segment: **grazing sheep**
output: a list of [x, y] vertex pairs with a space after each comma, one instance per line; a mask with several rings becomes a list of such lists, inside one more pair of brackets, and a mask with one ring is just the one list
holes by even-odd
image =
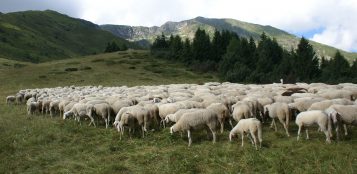
[[334, 125], [336, 126], [336, 132], [337, 140], [339, 137], [339, 127], [343, 124], [345, 132], [345, 135], [348, 135], [347, 128], [346, 124], [347, 125], [352, 125], [356, 126], [357, 124], [357, 106], [355, 105], [331, 105], [326, 111], [326, 112], [332, 120]]
[[27, 109], [28, 115], [32, 115], [36, 113], [37, 112], [39, 112], [39, 106], [38, 102], [31, 102], [27, 104]]
[[16, 97], [14, 96], [7, 96], [6, 98], [6, 102], [9, 106], [9, 104], [14, 104], [16, 100]]
[[95, 127], [96, 126], [94, 122], [94, 118], [90, 115], [87, 114], [87, 109], [88, 105], [86, 104], [81, 103], [77, 103], [75, 104], [74, 104], [71, 110], [67, 112], [64, 113], [63, 118], [64, 119], [69, 116], [74, 115], [76, 121], [77, 120], [80, 124], [80, 118], [83, 117], [88, 116], [90, 119], [89, 127], [92, 123]]
[[221, 103], [214, 103], [209, 106], [206, 108], [214, 111], [217, 113], [219, 122], [220, 122], [220, 130], [221, 128], [220, 132], [223, 133], [224, 129], [224, 124], [226, 119], [229, 118], [230, 114], [229, 109], [226, 107], [227, 106]]
[[[247, 133], [252, 142], [252, 144], [254, 144], [257, 151], [257, 136], [260, 144], [259, 146], [261, 149], [262, 137], [262, 127], [261, 123], [258, 119], [254, 118], [248, 118], [246, 119], [241, 119], [234, 128], [230, 131], [229, 136], [229, 140], [232, 141], [232, 138], [239, 133], [241, 135], [242, 139], [242, 145], [241, 145], [243, 148], [244, 137], [244, 133]], [[250, 138], [248, 133], [248, 131], [253, 139], [253, 140]]]
[[176, 103], [169, 103], [165, 104], [159, 105], [159, 115], [161, 119], [161, 123], [163, 123], [164, 128], [166, 127], [164, 119], [165, 119], [165, 118], [168, 114], [172, 114], [179, 110], [180, 109], [184, 109], [184, 108]]
[[139, 107], [141, 108], [132, 109], [125, 112], [121, 117], [119, 122], [115, 122], [114, 124], [117, 128], [119, 132], [120, 128], [123, 132], [125, 130], [120, 126], [125, 126], [129, 127], [129, 130], [133, 129], [138, 126], [142, 127], [141, 128], [142, 134], [143, 139], [145, 136], [145, 132], [147, 132], [147, 128], [150, 123], [150, 114], [148, 110], [143, 107]]
[[16, 94], [15, 98], [16, 96], [16, 103], [18, 104], [22, 104], [24, 101], [24, 94], [20, 93]]
[[59, 105], [60, 101], [58, 100], [54, 100], [56, 101], [51, 101], [49, 106], [50, 116], [52, 117], [57, 113], [59, 112]]
[[326, 140], [329, 144], [331, 142], [330, 137], [332, 136], [331, 131], [331, 122], [326, 113], [322, 111], [316, 110], [314, 111], [305, 111], [298, 114], [296, 118], [295, 122], [298, 126], [299, 127], [298, 131], [297, 140], [299, 140], [300, 134], [302, 127], [305, 127], [307, 139], [309, 139], [308, 131], [307, 127], [313, 125], [313, 124], [317, 124], [322, 132], [324, 132], [326, 136]]
[[62, 117], [64, 113], [64, 107], [69, 103], [71, 102], [68, 100], [61, 100], [58, 105], [58, 109], [59, 111], [60, 117]]
[[64, 118], [64, 113], [65, 113], [71, 110], [76, 103], [77, 102], [71, 102], [69, 103], [64, 107], [63, 112], [63, 116]]
[[42, 102], [42, 114], [48, 114], [50, 111], [50, 105], [51, 101], [48, 99], [44, 100]]
[[199, 110], [196, 108], [192, 108], [194, 109], [180, 109], [176, 112], [174, 114], [170, 114], [165, 117], [165, 122], [167, 123], [172, 122], [176, 123], [183, 115], [183, 114]]
[[[253, 116], [252, 111], [251, 113], [251, 108], [247, 105], [249, 104], [243, 103], [238, 103], [240, 104], [236, 104], [232, 106], [233, 111], [232, 116], [233, 119], [237, 122], [238, 122], [242, 119], [245, 118], [249, 118]], [[233, 129], [233, 127], [232, 120], [230, 118], [229, 122]]]
[[275, 118], [278, 118], [281, 124], [283, 125], [287, 135], [289, 137], [290, 135], [288, 131], [290, 116], [290, 111], [287, 103], [274, 103], [273, 104], [267, 105], [264, 108], [264, 113], [270, 117], [271, 119], [272, 117], [272, 122], [270, 127], [272, 128], [274, 124], [275, 130], [276, 132], [277, 130], [276, 124], [275, 122]]
[[201, 109], [203, 110], [198, 110], [193, 112], [187, 113], [186, 113], [175, 123], [170, 129], [170, 133], [173, 134], [174, 132], [183, 131], [187, 131], [188, 135], [188, 139], [189, 141], [188, 146], [191, 146], [192, 142], [191, 135], [191, 131], [195, 129], [199, 129], [206, 128], [207, 132], [211, 131], [212, 133], [213, 139], [213, 143], [217, 142], [216, 141], [216, 132], [218, 129], [219, 122], [217, 113], [212, 110], [206, 109]]
[[106, 128], [108, 128], [110, 120], [111, 112], [111, 108], [109, 104], [105, 103], [99, 103], [97, 104], [88, 104], [87, 109], [86, 108], [88, 117], [89, 116], [92, 117], [94, 116], [94, 114], [101, 117], [105, 122]]

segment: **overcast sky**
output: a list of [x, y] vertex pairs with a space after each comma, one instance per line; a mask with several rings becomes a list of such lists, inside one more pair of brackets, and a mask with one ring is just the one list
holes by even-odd
[[88, 20], [98, 24], [113, 24], [150, 26], [163, 24], [167, 21], [178, 21], [193, 18], [199, 16], [215, 18], [232, 18], [244, 21], [265, 25], [270, 25], [300, 36], [304, 36], [312, 40], [334, 46], [335, 47], [349, 51], [357, 52], [357, 0], [252, 0], [0, 0], [0, 12], [8, 12], [28, 10], [40, 10], [51, 9], [76, 17]]

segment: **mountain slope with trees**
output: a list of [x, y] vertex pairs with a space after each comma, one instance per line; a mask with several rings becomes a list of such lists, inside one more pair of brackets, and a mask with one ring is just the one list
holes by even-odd
[[351, 82], [357, 83], [356, 71], [357, 61], [356, 59], [351, 66], [339, 50], [336, 52], [332, 59], [328, 60], [323, 57], [319, 59], [314, 48], [307, 39], [301, 38], [296, 49], [286, 50], [275, 39], [268, 36], [263, 32], [257, 42], [253, 37], [248, 38], [238, 36], [235, 32], [225, 31], [220, 32], [216, 30], [212, 39], [205, 30], [198, 29], [191, 43], [188, 39], [184, 40], [178, 35], [171, 35], [168, 39], [164, 34], [157, 36], [151, 48], [151, 53], [156, 56], [162, 58], [185, 63], [194, 70], [204, 72], [214, 72], [218, 73], [221, 80], [225, 81], [245, 83], [266, 83], [279, 82], [281, 78], [286, 82], [290, 83], [301, 82], [326, 82], [330, 83]]
[[[221, 31], [226, 30], [236, 33], [238, 36], [247, 38], [251, 37], [256, 40], [260, 40], [260, 35], [264, 32], [268, 36], [276, 39], [276, 40], [285, 50], [289, 50], [292, 48], [296, 49], [300, 39], [297, 37], [282, 30], [270, 26], [266, 26], [255, 24], [245, 22], [233, 19], [219, 19], [198, 17], [193, 19], [176, 22], [167, 22], [161, 26], [145, 27], [141, 26], [109, 25], [101, 25], [102, 29], [109, 31], [118, 36], [133, 41], [137, 41], [144, 42], [146, 46], [148, 42], [153, 43], [157, 35], [161, 35], [162, 32], [168, 37], [171, 35], [178, 35], [184, 39], [188, 38], [192, 40], [198, 28], [205, 30], [207, 34], [213, 37], [215, 30]], [[329, 58], [333, 57], [337, 49], [330, 46], [311, 41], [309, 41], [315, 50], [319, 58], [322, 57]], [[351, 53], [340, 50], [339, 51], [351, 62], [357, 58], [357, 53]]]

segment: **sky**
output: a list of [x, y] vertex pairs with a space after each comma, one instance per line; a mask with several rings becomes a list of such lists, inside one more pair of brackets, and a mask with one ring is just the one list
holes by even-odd
[[70, 16], [84, 19], [99, 24], [114, 24], [138, 26], [159, 26], [168, 21], [179, 21], [194, 18], [198, 16], [213, 18], [231, 18], [243, 21], [264, 25], [269, 25], [289, 32], [298, 36], [303, 36], [312, 40], [339, 48], [348, 51], [357, 52], [357, 0], [0, 0], [0, 11], [4, 13], [17, 11], [32, 10], [42, 10], [51, 9]]

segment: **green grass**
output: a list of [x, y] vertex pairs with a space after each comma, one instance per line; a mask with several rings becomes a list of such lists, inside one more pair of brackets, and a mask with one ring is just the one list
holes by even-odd
[[[0, 59], [0, 126], [0, 173], [356, 173], [357, 165], [356, 139], [357, 132], [355, 127], [349, 130], [353, 132], [343, 141], [330, 144], [325, 143], [323, 134], [316, 131], [317, 127], [310, 130], [310, 141], [303, 138], [297, 143], [296, 138], [297, 128], [292, 121], [290, 128], [292, 137], [287, 138], [283, 132], [282, 126], [278, 124], [278, 132], [269, 129], [268, 125], [264, 125], [263, 138], [263, 148], [257, 152], [247, 140], [244, 147], [240, 148], [240, 141], [236, 139], [233, 143], [228, 143], [228, 125], [223, 135], [219, 134], [217, 144], [212, 144], [207, 138], [205, 132], [193, 132], [193, 145], [188, 148], [186, 135], [182, 138], [177, 134], [170, 136], [168, 128], [149, 133], [147, 137], [143, 139], [137, 134], [130, 138], [126, 135], [120, 142], [118, 133], [113, 129], [106, 130], [103, 124], [97, 128], [87, 126], [88, 122], [83, 122], [81, 126], [72, 120], [64, 121], [57, 117], [51, 119], [47, 116], [40, 115], [27, 118], [25, 106], [6, 106], [4, 100], [7, 95], [13, 94], [21, 89], [41, 87], [50, 87], [70, 85], [96, 85], [113, 86], [126, 85], [130, 86], [139, 85], [154, 85], [176, 83], [199, 83], [216, 80], [212, 74], [195, 74], [188, 71], [180, 64], [171, 64], [161, 60], [152, 59], [145, 51], [129, 52], [124, 52], [98, 55], [38, 64], [22, 63], [26, 66], [15, 68], [13, 65], [19, 62], [4, 59]], [[107, 61], [113, 61], [117, 62], [123, 60], [129, 61], [141, 59], [140, 64], [134, 65], [136, 69], [130, 69], [133, 65], [126, 63], [116, 63], [108, 66]], [[64, 71], [69, 67], [77, 67], [79, 71], [71, 72]], [[90, 66], [92, 70], [80, 70], [80, 66]], [[162, 73], [155, 73], [156, 67], [162, 67]], [[165, 75], [171, 69], [174, 75]], [[123, 55], [130, 55], [133, 59]]]
[[102, 30], [96, 25], [87, 21], [70, 17], [53, 11], [48, 10], [46, 11], [29, 11], [0, 14], [0, 56], [6, 57], [12, 59], [33, 62], [40, 62], [79, 56], [101, 53], [104, 51], [107, 43], [115, 40], [118, 44], [125, 43], [130, 47], [136, 47], [135, 45], [123, 39], [121, 39], [108, 32]]

